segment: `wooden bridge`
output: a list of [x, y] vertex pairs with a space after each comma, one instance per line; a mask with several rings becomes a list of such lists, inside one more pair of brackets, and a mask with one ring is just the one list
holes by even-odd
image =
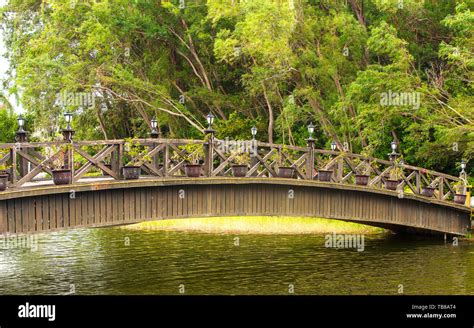
[[[162, 219], [221, 216], [265, 215], [306, 216], [345, 220], [383, 227], [396, 231], [408, 231], [465, 235], [471, 227], [469, 206], [454, 203], [455, 185], [464, 182], [460, 178], [398, 162], [366, 157], [346, 152], [315, 149], [311, 139], [306, 147], [286, 146], [253, 141], [234, 143], [211, 136], [206, 140], [152, 139], [23, 143], [0, 144], [0, 163], [8, 166], [8, 189], [0, 193], [0, 234], [20, 234], [81, 227], [110, 226]], [[60, 161], [61, 167], [70, 170], [71, 185], [54, 185], [51, 178]], [[244, 177], [232, 177], [232, 165], [241, 162], [240, 155], [247, 150], [251, 154]], [[141, 168], [141, 178], [133, 180], [123, 180], [123, 169], [127, 163]], [[186, 177], [186, 166], [191, 159], [201, 164], [200, 177]], [[386, 189], [385, 184], [394, 169], [399, 175], [395, 190]], [[291, 167], [294, 173], [288, 178], [278, 177], [281, 167]], [[366, 178], [366, 185], [357, 185], [354, 178], [363, 172]], [[320, 181], [324, 171], [331, 171], [328, 181]]]

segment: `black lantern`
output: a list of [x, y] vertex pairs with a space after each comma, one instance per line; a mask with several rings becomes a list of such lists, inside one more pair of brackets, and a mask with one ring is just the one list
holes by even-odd
[[389, 158], [391, 162], [394, 162], [396, 159], [400, 154], [396, 152], [397, 148], [397, 143], [396, 141], [392, 141], [391, 144], [391, 148], [392, 152], [388, 154]]
[[22, 115], [20, 114], [17, 120], [18, 122], [18, 130], [16, 133], [16, 141], [21, 143], [22, 142], [26, 142], [26, 136], [27, 134], [24, 128], [25, 121]]
[[151, 121], [151, 130], [152, 128], [150, 135], [153, 138], [158, 138], [159, 136], [159, 131], [157, 129], [158, 123], [155, 117]]
[[25, 121], [22, 115], [20, 114], [17, 120], [18, 120], [18, 125], [19, 127], [18, 132], [24, 132], [24, 125]]
[[467, 161], [463, 160], [461, 162], [461, 174], [464, 174], [465, 172], [466, 166], [466, 162]]
[[307, 127], [309, 134], [309, 138], [307, 139], [312, 140], [313, 140], [313, 135], [315, 127], [311, 121], [310, 123]]
[[206, 119], [208, 123], [208, 127], [205, 131], [205, 133], [209, 133], [213, 134], [215, 132], [212, 127], [213, 122], [214, 122], [215, 117], [210, 111], [209, 113], [206, 117]]
[[252, 139], [255, 140], [257, 132], [257, 129], [254, 125], [251, 129]]
[[331, 145], [331, 149], [332, 151], [336, 151], [337, 145], [338, 144], [334, 141], [332, 141]]
[[71, 126], [72, 118], [73, 114], [69, 112], [67, 112], [64, 114], [64, 118], [67, 124], [66, 128], [62, 130], [62, 132], [64, 140], [69, 142], [71, 141], [75, 131], [73, 130]]

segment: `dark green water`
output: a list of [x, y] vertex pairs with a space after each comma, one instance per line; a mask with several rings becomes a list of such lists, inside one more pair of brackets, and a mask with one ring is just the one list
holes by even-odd
[[38, 250], [20, 249], [0, 249], [0, 294], [66, 294], [72, 290], [77, 294], [178, 294], [183, 284], [185, 294], [212, 294], [227, 295], [258, 294], [288, 294], [290, 283], [294, 286], [294, 294], [397, 294], [402, 284], [404, 294], [474, 294], [474, 243], [462, 242], [456, 247], [441, 240], [415, 240], [388, 235], [366, 236], [364, 252], [358, 252], [353, 249], [326, 249], [324, 235], [239, 235], [240, 246], [234, 246], [236, 235], [149, 231], [131, 231], [114, 228], [100, 229], [82, 229], [38, 235]]

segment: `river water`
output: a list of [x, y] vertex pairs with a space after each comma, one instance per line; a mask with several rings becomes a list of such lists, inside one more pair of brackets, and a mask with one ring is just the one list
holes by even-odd
[[354, 249], [325, 248], [325, 235], [261, 235], [209, 234], [184, 232], [127, 230], [116, 228], [70, 230], [38, 235], [37, 244], [32, 248], [0, 249], [0, 294], [33, 294], [62, 295], [70, 293], [81, 294], [110, 294], [115, 295], [132, 294], [177, 295], [181, 293], [205, 295], [244, 295], [307, 294], [372, 294], [469, 294], [474, 295], [474, 242], [461, 241], [457, 247], [449, 241], [396, 236], [389, 234], [365, 236], [365, 249], [361, 253]]

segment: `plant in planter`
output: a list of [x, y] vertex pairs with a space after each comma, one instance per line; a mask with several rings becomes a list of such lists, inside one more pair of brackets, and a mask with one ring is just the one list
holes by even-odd
[[72, 148], [72, 144], [65, 144], [58, 147], [54, 146], [47, 148], [46, 151], [49, 156], [52, 169], [52, 177], [54, 185], [66, 185], [72, 183], [72, 172], [71, 168], [65, 166], [66, 155]]
[[355, 176], [355, 181], [357, 185], [366, 186], [367, 186], [370, 178], [371, 168], [367, 163], [364, 163], [363, 167], [360, 169], [358, 171]]
[[124, 147], [127, 154], [124, 158], [125, 162], [122, 171], [123, 176], [125, 180], [135, 180], [140, 178], [141, 166], [143, 162], [150, 162], [152, 158], [142, 153], [141, 144], [135, 139], [127, 138], [125, 141]]
[[[3, 164], [4, 165], [0, 165], [0, 175], [5, 175], [9, 176], [10, 173], [9, 173], [11, 166], [10, 166]], [[10, 151], [9, 149], [0, 149], [0, 158], [4, 158]]]
[[0, 191], [5, 191], [7, 188], [9, 178], [9, 174], [8, 171], [10, 168], [10, 166], [6, 165], [0, 165]]
[[[182, 146], [179, 148], [185, 152], [185, 158], [184, 158], [187, 163], [185, 165], [185, 172], [187, 177], [200, 177], [202, 168], [202, 164], [200, 164], [200, 160], [205, 157], [203, 145], [199, 144], [190, 144], [185, 146]], [[179, 154], [175, 154], [175, 159], [180, 159], [182, 158]]]
[[421, 195], [427, 197], [433, 197], [435, 189], [434, 187], [428, 186], [424, 186], [421, 191]]
[[[318, 174], [317, 172], [317, 177], [319, 181], [326, 182], [330, 182], [332, 178], [333, 172], [332, 170], [327, 170], [326, 168], [327, 162], [323, 161], [324, 160], [319, 160], [317, 163], [316, 167]], [[341, 156], [343, 155], [338, 155]]]
[[396, 190], [402, 178], [403, 174], [403, 170], [397, 165], [395, 165], [390, 171], [389, 178], [385, 180], [385, 188], [391, 190]]
[[292, 178], [294, 174], [294, 167], [284, 166], [281, 164], [284, 163], [284, 159], [282, 155], [283, 152], [287, 152], [287, 147], [282, 147], [281, 152], [277, 152], [273, 154], [270, 158], [271, 161], [277, 165], [277, 176], [281, 178]]
[[466, 192], [466, 182], [462, 180], [458, 181], [453, 185], [453, 186], [455, 190], [454, 201], [455, 203], [464, 205], [466, 202], [466, 197], [467, 199]]
[[247, 153], [237, 152], [234, 157], [234, 163], [236, 163], [232, 165], [232, 171], [234, 176], [237, 177], [245, 177], [248, 171], [248, 167], [250, 162], [250, 155]]

